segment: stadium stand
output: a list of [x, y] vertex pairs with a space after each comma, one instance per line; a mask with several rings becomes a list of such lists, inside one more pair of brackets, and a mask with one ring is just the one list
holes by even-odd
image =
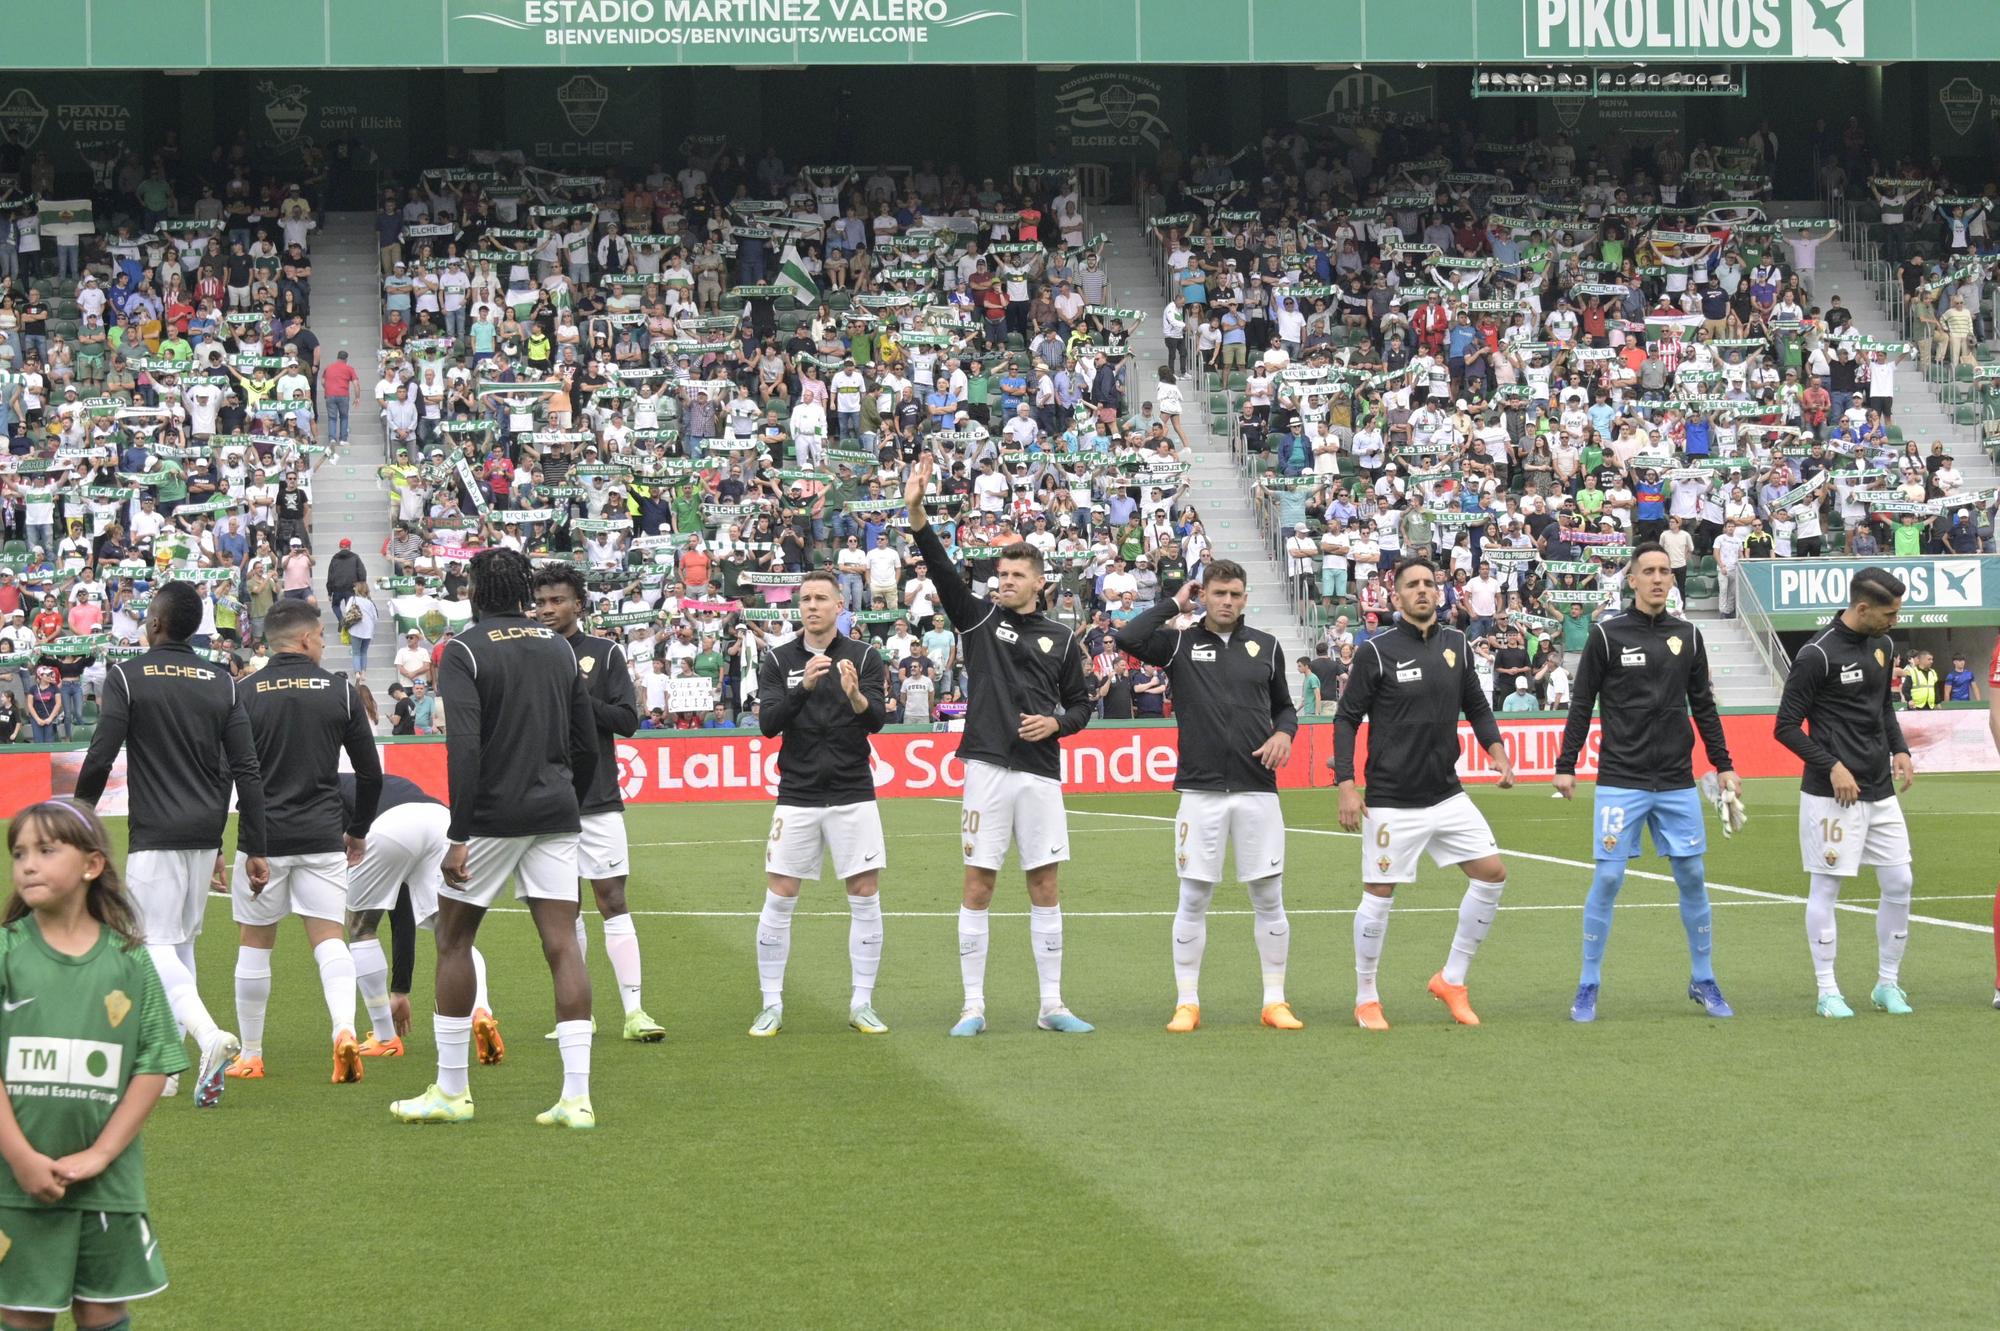
[[[627, 641], [652, 726], [735, 725], [760, 651], [788, 631], [790, 589], [810, 566], [840, 571], [854, 631], [881, 644], [900, 720], [950, 722], [963, 698], [955, 644], [897, 520], [904, 469], [924, 446], [940, 451], [940, 528], [975, 582], [1014, 538], [1044, 551], [1055, 612], [1087, 632], [1110, 715], [1168, 710], [1163, 685], [1112, 649], [1109, 630], [1225, 554], [1287, 600], [1286, 649], [1313, 662], [1322, 704], [1337, 694], [1342, 655], [1388, 618], [1382, 576], [1403, 553], [1430, 553], [1446, 570], [1449, 617], [1472, 634], [1502, 702], [1522, 677], [1539, 705], [1560, 700], [1564, 655], [1616, 596], [1621, 556], [1643, 539], [1668, 545], [1687, 610], [1711, 620], [1722, 685], [1769, 680], [1756, 632], [1731, 637], [1730, 567], [1744, 558], [1991, 550], [2000, 416], [1990, 222], [1997, 202], [1912, 163], [1886, 167], [1840, 140], [1814, 144], [1819, 200], [1774, 202], [1757, 139], [1580, 159], [1562, 135], [1494, 145], [1381, 109], [1274, 131], [1229, 157], [1164, 148], [1134, 210], [1086, 202], [1078, 173], [1058, 160], [981, 176], [922, 165], [789, 166], [698, 137], [676, 170], [572, 175], [505, 150], [475, 153], [387, 189], [374, 216], [321, 217], [307, 185], [238, 168], [212, 183], [163, 155], [124, 164], [102, 200], [48, 200], [24, 177], [0, 238], [0, 354], [13, 366], [0, 416], [10, 435], [0, 644], [17, 676], [23, 737], [87, 735], [94, 675], [135, 644], [147, 588], [161, 575], [191, 575], [211, 590], [210, 646], [253, 668], [258, 617], [280, 595], [319, 600], [383, 703], [384, 726], [418, 734], [444, 725], [427, 659], [465, 618], [464, 558], [500, 544], [586, 566], [599, 628]], [[379, 281], [379, 323], [339, 330], [352, 359], [336, 368], [311, 320], [315, 258], [350, 291]], [[339, 553], [313, 540], [314, 481], [333, 486]], [[322, 395], [329, 372], [348, 390], [343, 411]]]

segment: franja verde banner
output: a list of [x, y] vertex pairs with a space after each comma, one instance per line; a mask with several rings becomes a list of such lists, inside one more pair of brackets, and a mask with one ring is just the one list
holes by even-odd
[[855, 64], [1312, 64], [1654, 59], [1991, 61], [2000, 58], [2000, 27], [1995, 0], [1423, 0], [971, 0], [65, 0], [58, 4], [9, 6], [0, 68], [41, 71], [100, 69], [280, 69], [298, 72], [336, 68]]

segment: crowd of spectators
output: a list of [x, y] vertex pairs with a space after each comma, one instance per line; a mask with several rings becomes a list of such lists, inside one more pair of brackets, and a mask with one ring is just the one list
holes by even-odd
[[345, 352], [329, 355], [312, 329], [312, 238], [319, 212], [296, 181], [252, 169], [243, 146], [185, 163], [171, 135], [154, 153], [107, 162], [91, 198], [55, 199], [46, 159], [0, 149], [0, 427], [7, 449], [0, 487], [0, 662], [18, 696], [0, 714], [3, 736], [46, 742], [83, 738], [94, 716], [95, 686], [109, 662], [137, 651], [150, 588], [162, 579], [190, 579], [202, 590], [204, 614], [196, 645], [243, 670], [260, 661], [255, 626], [278, 597], [317, 598], [311, 515], [315, 472], [346, 438], [346, 396], [356, 377]]
[[937, 453], [936, 521], [962, 575], [982, 588], [1003, 545], [1023, 539], [1045, 554], [1051, 611], [1082, 628], [1101, 627], [1107, 706], [1140, 705], [1159, 692], [1110, 669], [1109, 628], [1198, 574], [1209, 546], [1186, 482], [1186, 441], [1171, 416], [1180, 386], [1130, 382], [1131, 341], [1143, 314], [1109, 307], [1103, 236], [1090, 233], [1073, 176], [1057, 159], [978, 179], [950, 166], [786, 166], [771, 152], [753, 161], [714, 144], [676, 170], [561, 176], [511, 154], [483, 154], [436, 170], [385, 197], [379, 211], [385, 346], [375, 391], [390, 444], [383, 474], [392, 525], [385, 590], [418, 606], [454, 602], [467, 551], [502, 544], [584, 568], [599, 630], [624, 638], [650, 719], [683, 729], [748, 720], [757, 655], [791, 632], [793, 588], [809, 567], [835, 568], [847, 603], [842, 628], [881, 645], [893, 720], [948, 723], [962, 711], [965, 678], [933, 584], [900, 521], [905, 468], [925, 449]]
[[1465, 130], [1364, 111], [1320, 131], [1274, 133], [1243, 153], [1165, 154], [1149, 206], [1168, 363], [1202, 376], [1216, 428], [1230, 430], [1250, 467], [1273, 544], [1335, 665], [1347, 643], [1388, 621], [1387, 571], [1404, 553], [1425, 552], [1443, 567], [1446, 619], [1471, 632], [1496, 679], [1494, 706], [1544, 704], [1566, 684], [1560, 657], [1617, 596], [1622, 559], [1638, 541], [1659, 540], [1674, 561], [1679, 605], [1714, 596], [1724, 616], [1736, 613], [1731, 570], [1740, 560], [1799, 556], [1992, 552], [1995, 490], [1967, 488], [1953, 444], [1905, 437], [1896, 422], [1897, 383], [1926, 355], [1979, 366], [1997, 254], [1988, 226], [2000, 188], [1964, 194], [1939, 167], [1897, 166], [1912, 211], [1897, 226], [1939, 234], [1936, 263], [1913, 250], [1902, 269], [1920, 343], [1863, 336], [1841, 291], [1814, 280], [1816, 253], [1838, 224], [1778, 207], [1768, 196], [1776, 138], [1761, 130], [1733, 146], [1626, 143], [1580, 152], [1563, 135], [1484, 143]]

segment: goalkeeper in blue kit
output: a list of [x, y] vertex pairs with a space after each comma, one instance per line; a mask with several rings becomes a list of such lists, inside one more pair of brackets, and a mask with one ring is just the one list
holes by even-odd
[[1669, 857], [1690, 953], [1689, 997], [1713, 1017], [1734, 1016], [1715, 979], [1712, 954], [1712, 913], [1705, 881], [1706, 830], [1692, 765], [1694, 732], [1698, 729], [1708, 758], [1715, 768], [1727, 829], [1740, 824], [1739, 788], [1713, 695], [1705, 645], [1696, 626], [1666, 612], [1667, 595], [1676, 586], [1668, 557], [1659, 544], [1645, 543], [1636, 548], [1625, 579], [1633, 591], [1632, 608], [1593, 625], [1579, 664], [1554, 782], [1557, 794], [1573, 799], [1577, 764], [1588, 736], [1594, 707], [1601, 701], [1601, 731], [1593, 829], [1596, 869], [1584, 906], [1582, 969], [1570, 1016], [1581, 1023], [1596, 1020], [1602, 963], [1611, 930], [1613, 904], [1624, 882], [1628, 861], [1640, 854], [1641, 829], [1649, 832], [1656, 853]]
[[109, 856], [105, 829], [86, 805], [59, 799], [31, 806], [13, 819], [8, 832], [14, 892], [0, 921], [0, 1078], [0, 1152], [9, 1168], [0, 1172], [0, 1327], [40, 1331], [68, 1311], [80, 1331], [130, 1327], [127, 1303], [159, 1293], [168, 1283], [148, 1214], [139, 1132], [168, 1079], [189, 1067], [160, 979], [137, 933], [136, 917]]

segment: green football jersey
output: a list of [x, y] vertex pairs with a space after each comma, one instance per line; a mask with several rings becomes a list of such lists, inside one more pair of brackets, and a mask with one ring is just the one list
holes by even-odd
[[[96, 1141], [134, 1075], [183, 1073], [190, 1066], [155, 968], [143, 948], [127, 950], [108, 928], [88, 953], [72, 958], [49, 947], [31, 915], [0, 930], [0, 1072], [15, 1116], [30, 1144], [47, 1157], [59, 1158], [88, 1148]], [[57, 1208], [107, 1212], [146, 1212], [142, 1142], [137, 1139], [101, 1174], [70, 1189]], [[0, 1207], [38, 1209], [46, 1206], [23, 1193], [10, 1170], [0, 1170]]]

